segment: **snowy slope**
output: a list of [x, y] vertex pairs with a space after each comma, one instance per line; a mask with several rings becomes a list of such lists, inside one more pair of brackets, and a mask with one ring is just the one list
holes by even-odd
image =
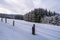
[[[60, 40], [60, 26], [56, 26], [47, 24], [33, 23], [28, 22], [21, 20], [15, 20], [15, 26], [12, 26], [13, 19], [8, 19], [8, 23], [2, 22], [0, 20], [0, 40]], [[31, 33], [32, 25], [35, 24], [36, 26], [36, 35], [32, 35]]]

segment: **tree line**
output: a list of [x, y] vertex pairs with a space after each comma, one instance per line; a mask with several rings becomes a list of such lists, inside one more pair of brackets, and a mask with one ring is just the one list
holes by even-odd
[[15, 19], [23, 20], [23, 15], [21, 15], [9, 14], [0, 13], [0, 17], [3, 18]]

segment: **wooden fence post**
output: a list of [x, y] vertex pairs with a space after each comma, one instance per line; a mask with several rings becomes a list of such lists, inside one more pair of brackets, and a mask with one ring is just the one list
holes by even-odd
[[5, 18], [5, 23], [7, 23], [7, 18]]
[[15, 21], [13, 19], [13, 26], [15, 26]]
[[1, 18], [1, 22], [3, 22], [3, 18]]
[[33, 24], [32, 30], [32, 34], [35, 35], [35, 24]]

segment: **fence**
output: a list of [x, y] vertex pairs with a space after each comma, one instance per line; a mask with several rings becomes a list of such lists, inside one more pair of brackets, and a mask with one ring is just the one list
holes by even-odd
[[[35, 35], [35, 24], [33, 24], [32, 29], [32, 35]], [[7, 18], [1, 18], [1, 22], [5, 21], [5, 23], [9, 23], [8, 22]], [[15, 26], [15, 20], [13, 20], [12, 25], [13, 26]], [[3, 20], [4, 19], [6, 20]]]

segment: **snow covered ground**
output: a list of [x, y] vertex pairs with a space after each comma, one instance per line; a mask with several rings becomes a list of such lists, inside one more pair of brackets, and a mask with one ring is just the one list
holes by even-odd
[[[15, 26], [12, 25], [13, 19], [8, 19], [8, 22], [6, 24], [4, 20], [2, 23], [0, 19], [0, 40], [60, 40], [60, 26], [58, 26], [46, 24], [34, 23], [28, 22], [21, 20], [15, 20]], [[32, 25], [35, 24], [36, 26], [36, 35], [32, 35], [32, 31], [31, 33], [32, 29]]]

